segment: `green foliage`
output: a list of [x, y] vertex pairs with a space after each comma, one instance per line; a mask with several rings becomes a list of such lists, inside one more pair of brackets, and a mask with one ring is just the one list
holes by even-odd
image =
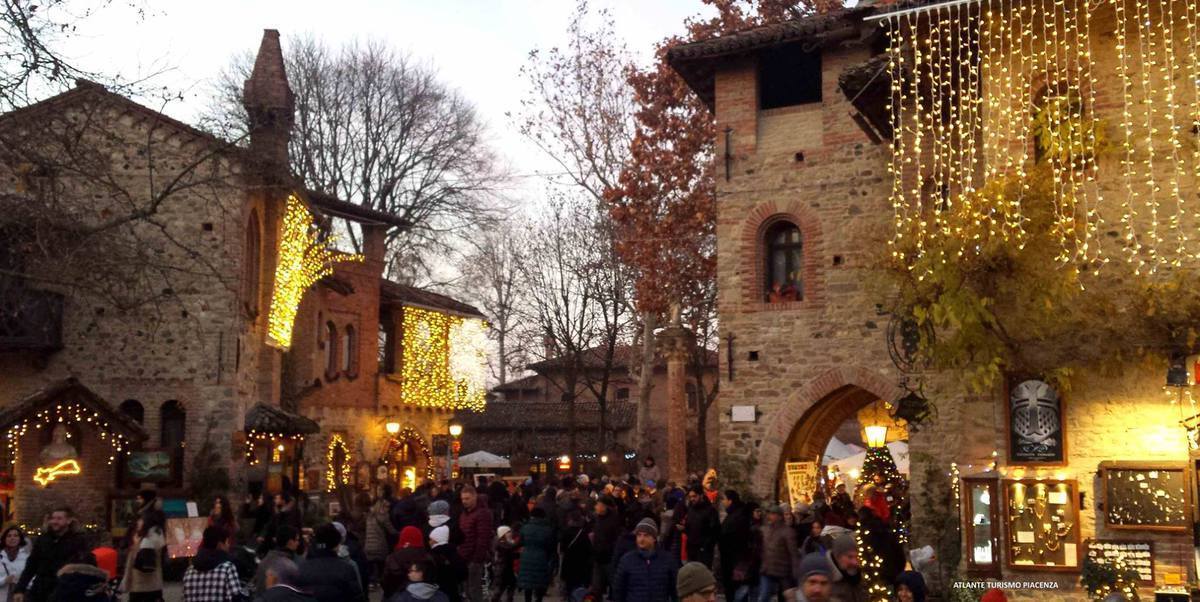
[[721, 454], [718, 473], [721, 490], [733, 489], [739, 492], [743, 502], [763, 503], [753, 488], [750, 478], [755, 472], [758, 462], [756, 457], [738, 457], [731, 454]]
[[1084, 115], [1082, 98], [1078, 94], [1057, 94], [1048, 96], [1034, 117], [1032, 132], [1039, 158], [1049, 160], [1061, 168], [1067, 167], [1069, 163], [1075, 162], [1074, 168], [1086, 168], [1078, 163], [1094, 158], [1106, 148], [1105, 129], [1101, 123], [1088, 118]]
[[1200, 323], [1200, 288], [1191, 285], [1200, 271], [1179, 267], [1167, 274], [1133, 276], [1124, 264], [1107, 266], [1063, 260], [1062, 230], [1071, 224], [1055, 213], [1055, 192], [1049, 166], [1033, 167], [1025, 180], [1002, 180], [986, 185], [975, 202], [996, 203], [1021, 195], [1023, 237], [1003, 237], [965, 226], [961, 235], [933, 237], [920, 255], [910, 250], [900, 253], [909, 261], [892, 263], [889, 269], [899, 293], [897, 312], [932, 326], [936, 336], [923, 338], [921, 348], [933, 368], [961, 374], [970, 391], [987, 392], [1006, 373], [1038, 375], [1067, 390], [1072, 372], [1085, 365], [1108, 368], [1194, 349], [1198, 339], [1195, 325]]

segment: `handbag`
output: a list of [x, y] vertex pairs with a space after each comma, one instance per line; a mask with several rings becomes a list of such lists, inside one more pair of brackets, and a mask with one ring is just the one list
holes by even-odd
[[151, 573], [157, 569], [157, 553], [155, 549], [151, 548], [140, 548], [134, 558], [134, 568], [140, 572]]

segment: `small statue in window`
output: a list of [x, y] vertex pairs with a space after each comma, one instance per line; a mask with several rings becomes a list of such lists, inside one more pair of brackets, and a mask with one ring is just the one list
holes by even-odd
[[69, 433], [65, 425], [60, 423], [55, 426], [51, 434], [51, 443], [46, 446], [40, 453], [39, 458], [44, 466], [48, 466], [56, 464], [64, 460], [72, 459], [76, 459], [78, 455], [75, 447], [68, 441]]

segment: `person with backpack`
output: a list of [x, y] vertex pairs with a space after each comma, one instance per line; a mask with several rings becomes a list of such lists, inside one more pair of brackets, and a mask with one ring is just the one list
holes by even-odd
[[161, 510], [148, 509], [137, 522], [127, 559], [124, 576], [121, 583], [120, 591], [129, 593], [129, 602], [163, 602], [163, 573], [162, 558], [165, 545], [165, 515]]

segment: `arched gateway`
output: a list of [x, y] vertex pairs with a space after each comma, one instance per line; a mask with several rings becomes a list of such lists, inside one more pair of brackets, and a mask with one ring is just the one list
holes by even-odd
[[753, 485], [756, 491], [775, 496], [784, 477], [784, 466], [786, 462], [818, 459], [843, 422], [855, 416], [858, 411], [877, 401], [893, 402], [902, 393], [901, 389], [879, 373], [858, 367], [844, 367], [827, 371], [794, 393], [784, 405], [771, 415], [768, 427], [758, 453], [758, 467]]

